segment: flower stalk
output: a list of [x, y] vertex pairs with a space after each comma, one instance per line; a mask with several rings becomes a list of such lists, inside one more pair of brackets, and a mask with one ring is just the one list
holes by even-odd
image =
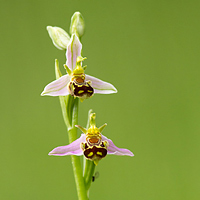
[[[69, 95], [67, 96], [59, 96], [60, 103], [63, 116], [65, 124], [66, 124], [68, 131], [69, 143], [71, 143], [77, 139], [77, 129], [74, 125], [78, 124], [78, 106], [79, 100], [78, 98], [74, 99], [75, 98]], [[84, 173], [82, 171], [80, 157], [73, 155], [71, 157], [73, 170], [74, 174], [77, 191], [77, 193], [79, 200], [88, 200], [86, 187], [85, 186], [85, 182], [82, 174]], [[56, 79], [59, 79], [62, 75], [59, 68], [59, 64], [57, 60], [55, 62], [55, 69]]]

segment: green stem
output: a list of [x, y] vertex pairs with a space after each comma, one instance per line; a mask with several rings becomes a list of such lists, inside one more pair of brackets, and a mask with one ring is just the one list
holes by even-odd
[[84, 171], [84, 175], [83, 177], [85, 181], [85, 186], [87, 191], [88, 191], [91, 185], [93, 174], [94, 176], [95, 166], [95, 165], [93, 161], [88, 160], [84, 158], [85, 166]]
[[[80, 157], [78, 156], [71, 156], [72, 164], [75, 180], [77, 191], [78, 196], [79, 200], [88, 200], [87, 193], [85, 186], [85, 183], [82, 175], [82, 171]], [[70, 112], [72, 121], [71, 122], [71, 128], [68, 128], [69, 142], [70, 143], [77, 139], [77, 129], [74, 125], [78, 124], [78, 103], [79, 99], [78, 98], [74, 99], [70, 96], [73, 99], [68, 99], [68, 102], [71, 102], [72, 107], [71, 111], [73, 112]]]

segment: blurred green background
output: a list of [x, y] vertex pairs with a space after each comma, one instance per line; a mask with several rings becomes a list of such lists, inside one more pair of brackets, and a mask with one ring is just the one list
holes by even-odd
[[156, 0], [149, 1], [131, 0], [116, 1], [112, 0], [93, 1], [89, 0], [60, 0], [56, 1], [42, 0], [17, 0], [1, 0], [0, 16], [1, 93], [1, 114], [0, 121], [1, 125], [0, 144], [1, 150], [0, 163], [0, 199], [5, 200], [46, 200], [65, 199], [76, 200], [77, 198], [70, 157], [49, 157], [47, 153], [57, 146], [68, 144], [66, 128], [62, 118], [58, 97], [41, 97], [40, 95], [45, 85], [55, 79], [54, 70], [54, 61], [56, 57], [62, 66], [65, 62], [64, 52], [55, 48], [46, 30], [47, 25], [58, 26], [68, 31], [71, 17], [75, 11], [80, 11], [84, 17], [86, 24], [86, 33], [82, 39], [83, 47], [83, 56], [89, 58], [83, 63], [88, 65], [86, 73], [112, 83], [118, 90], [118, 94], [108, 95], [96, 95], [80, 104], [79, 124], [85, 127], [87, 119], [87, 112], [91, 107], [97, 114], [97, 126], [109, 123], [103, 133], [114, 141], [117, 146], [130, 149], [134, 153], [135, 157], [108, 156], [100, 162], [96, 169], [101, 174], [92, 185], [90, 194], [91, 200], [110, 199], [157, 200], [200, 200], [200, 161], [199, 157], [200, 149], [200, 48], [200, 1]]

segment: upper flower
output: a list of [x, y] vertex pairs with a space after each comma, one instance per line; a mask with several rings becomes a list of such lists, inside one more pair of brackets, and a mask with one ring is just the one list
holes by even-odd
[[111, 84], [89, 75], [84, 74], [84, 67], [82, 67], [82, 61], [86, 59], [86, 58], [81, 57], [82, 44], [81, 43], [76, 35], [77, 34], [73, 34], [71, 38], [67, 47], [66, 56], [67, 59], [65, 67], [67, 72], [67, 74], [52, 82], [47, 85], [41, 95], [44, 96], [44, 95], [55, 96], [65, 96], [70, 94], [75, 97], [79, 97], [82, 100], [92, 96], [94, 92], [95, 93], [106, 94], [115, 93], [117, 92], [116, 88]]
[[134, 156], [134, 154], [130, 151], [128, 149], [124, 149], [116, 147], [112, 141], [106, 137], [101, 134], [101, 133], [107, 124], [105, 124], [99, 128], [96, 127], [95, 120], [95, 113], [91, 113], [93, 114], [90, 114], [90, 125], [89, 129], [86, 129], [78, 125], [76, 125], [83, 133], [79, 138], [70, 144], [65, 146], [61, 146], [54, 149], [49, 153], [49, 155], [62, 156], [71, 155], [75, 155], [79, 156], [83, 155], [88, 159], [93, 161], [97, 165], [98, 161], [103, 158], [108, 154], [121, 155]]

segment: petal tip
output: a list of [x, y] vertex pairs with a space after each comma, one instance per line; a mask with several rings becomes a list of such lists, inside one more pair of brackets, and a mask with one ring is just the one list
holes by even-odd
[[47, 96], [48, 94], [49, 93], [45, 92], [45, 90], [39, 95], [43, 96]]
[[119, 91], [111, 84], [112, 85], [112, 89], [113, 93], [117, 93]]
[[125, 154], [124, 155], [133, 157], [134, 155], [130, 150], [126, 149], [123, 149], [127, 151], [123, 153]]
[[131, 151], [130, 157], [131, 155], [131, 157], [135, 156]]
[[52, 26], [47, 26], [46, 28], [48, 32], [51, 27], [52, 29]]
[[117, 93], [118, 91], [115, 87], [115, 90], [113, 90], [113, 93]]

